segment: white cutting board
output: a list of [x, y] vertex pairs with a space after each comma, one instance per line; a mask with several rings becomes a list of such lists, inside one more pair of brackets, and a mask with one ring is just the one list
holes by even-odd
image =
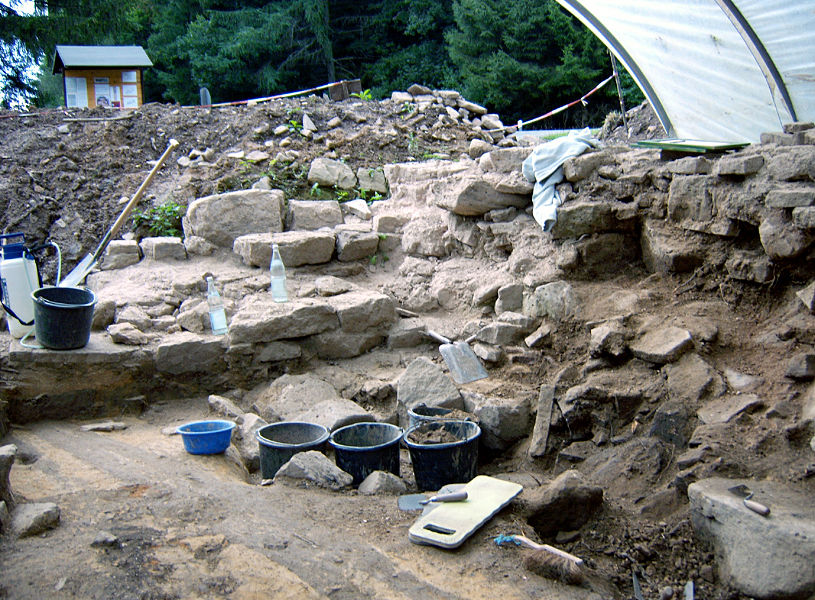
[[522, 491], [522, 485], [482, 475], [475, 478], [463, 487], [468, 493], [467, 500], [456, 502], [440, 503], [428, 513], [422, 515], [409, 529], [409, 540], [414, 543], [432, 545], [450, 549], [458, 547], [482, 525], [503, 508]]

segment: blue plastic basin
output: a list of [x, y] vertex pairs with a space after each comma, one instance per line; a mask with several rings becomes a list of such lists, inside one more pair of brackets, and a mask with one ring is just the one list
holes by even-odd
[[207, 421], [198, 421], [185, 424], [178, 427], [177, 432], [181, 434], [186, 451], [191, 454], [216, 454], [224, 452], [230, 444], [232, 432], [236, 426], [234, 422], [222, 420], [209, 420]]

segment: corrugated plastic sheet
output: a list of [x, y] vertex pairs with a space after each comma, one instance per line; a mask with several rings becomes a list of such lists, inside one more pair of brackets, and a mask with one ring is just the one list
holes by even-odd
[[[725, 12], [727, 3], [710, 0], [557, 0], [575, 14], [606, 43], [623, 63], [658, 110], [662, 108], [669, 135], [687, 139], [757, 142], [762, 132], [777, 131], [793, 119], [781, 95], [734, 24]], [[753, 30], [778, 70], [791, 98], [798, 120], [815, 120], [815, 0], [748, 0], [732, 2]]]

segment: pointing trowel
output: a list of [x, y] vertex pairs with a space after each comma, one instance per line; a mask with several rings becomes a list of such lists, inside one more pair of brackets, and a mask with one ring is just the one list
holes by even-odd
[[403, 495], [398, 498], [398, 507], [402, 510], [422, 510], [427, 504], [442, 502], [458, 502], [467, 500], [468, 494], [466, 490], [461, 491], [438, 494], [429, 498], [424, 494], [413, 494]]
[[750, 510], [766, 518], [770, 513], [770, 508], [763, 504], [752, 499], [754, 493], [750, 490], [748, 486], [744, 484], [740, 484], [729, 488], [728, 491], [738, 497], [742, 498], [744, 506]]

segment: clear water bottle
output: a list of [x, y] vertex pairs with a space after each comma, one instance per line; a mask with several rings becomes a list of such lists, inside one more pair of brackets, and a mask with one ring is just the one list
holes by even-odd
[[223, 301], [215, 285], [212, 276], [207, 277], [207, 300], [209, 308], [209, 315], [211, 324], [212, 332], [217, 335], [222, 335], [227, 333], [228, 329]]
[[280, 256], [278, 244], [273, 244], [273, 248], [272, 257], [270, 265], [271, 289], [272, 297], [275, 302], [287, 302], [288, 298], [286, 286], [286, 277], [285, 266]]

